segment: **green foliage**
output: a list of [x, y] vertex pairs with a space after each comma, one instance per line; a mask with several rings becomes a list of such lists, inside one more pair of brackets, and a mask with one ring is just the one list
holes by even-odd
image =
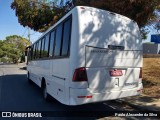
[[3, 62], [8, 62], [10, 61], [7, 61], [11, 59], [13, 63], [17, 63], [19, 59], [20, 55], [20, 50], [16, 48], [16, 46], [12, 44], [4, 42], [2, 46], [1, 47], [0, 55], [1, 54], [3, 55], [0, 57], [4, 58], [0, 60]]
[[149, 30], [148, 29], [143, 27], [143, 28], [140, 29], [141, 35], [142, 40], [146, 40], [147, 38], [147, 34], [148, 36]]
[[155, 20], [155, 13], [154, 11], [159, 9], [160, 11], [160, 0], [125, 0], [121, 1], [117, 0], [84, 0], [73, 0], [75, 5], [87, 5], [99, 8], [106, 10], [107, 10], [121, 14], [130, 18], [137, 22], [140, 27], [143, 27], [153, 20]]
[[[159, 13], [160, 9], [160, 0], [122, 0], [124, 1], [115, 0], [72, 0], [75, 6], [82, 5], [90, 6], [95, 7], [114, 12], [124, 15], [136, 21], [140, 27], [143, 27], [148, 24], [154, 22], [157, 17], [156, 13], [153, 11], [157, 10]], [[43, 3], [38, 3], [37, 0], [14, 0], [12, 3], [11, 8], [15, 10], [16, 11], [16, 15], [18, 18], [20, 24], [24, 26], [28, 26], [33, 29], [37, 31], [44, 31], [49, 27], [55, 23], [63, 14], [64, 16], [65, 6], [61, 7], [57, 7], [54, 3], [53, 6], [49, 6], [46, 4], [42, 2]], [[53, 0], [53, 2], [57, 2], [57, 0]], [[61, 0], [60, 4], [61, 2], [62, 4], [63, 0]]]
[[0, 58], [4, 57], [4, 52], [2, 48], [3, 44], [3, 41], [0, 40]]
[[[89, 6], [98, 8], [102, 9], [121, 14], [130, 18], [137, 22], [141, 29], [143, 39], [146, 39], [148, 33], [149, 32], [144, 30], [145, 26], [152, 25], [155, 29], [159, 30], [160, 28], [159, 20], [160, 18], [160, 0], [125, 0], [121, 1], [117, 0], [72, 0], [74, 6], [81, 6], [79, 5], [85, 6]], [[44, 0], [14, 0], [11, 5], [11, 9], [15, 10], [16, 15], [18, 18], [19, 23], [25, 27], [26, 26], [27, 26], [36, 31], [43, 32], [46, 30], [55, 23], [65, 14], [65, 10], [68, 6], [63, 6], [63, 0], [50, 0], [52, 4], [48, 4], [44, 2]], [[56, 5], [58, 1], [60, 5]], [[38, 1], [42, 1], [43, 2], [36, 2]]]
[[22, 36], [13, 35], [11, 36], [7, 36], [5, 41], [3, 42], [15, 45], [15, 48], [19, 49], [21, 52], [21, 54], [24, 54], [25, 50], [26, 47], [30, 45], [30, 41], [26, 39], [21, 37]]
[[5, 63], [9, 62], [7, 61], [9, 60], [3, 57], [2, 59], [1, 57], [1, 62]]
[[62, 16], [63, 10], [64, 9], [59, 8], [54, 6], [51, 8], [45, 4], [40, 4], [37, 2], [33, 0], [14, 0], [14, 1], [10, 7], [16, 11], [16, 15], [18, 18], [19, 23], [25, 27], [26, 26], [30, 27], [30, 28], [35, 30], [36, 31], [40, 31], [40, 32], [44, 31], [49, 27], [54, 24], [57, 19], [58, 18]]
[[[0, 41], [0, 57], [4, 59], [1, 59], [2, 62], [10, 62], [12, 61], [14, 63], [18, 63], [20, 58], [22, 58], [23, 55], [24, 57], [25, 48], [30, 45], [30, 43], [27, 39], [20, 37], [22, 36], [12, 35], [14, 36], [10, 36], [6, 37], [6, 40], [2, 41]], [[23, 63], [24, 58], [23, 60], [21, 60]]]
[[19, 62], [24, 62], [25, 60], [25, 55], [23, 55], [20, 57], [21, 61]]

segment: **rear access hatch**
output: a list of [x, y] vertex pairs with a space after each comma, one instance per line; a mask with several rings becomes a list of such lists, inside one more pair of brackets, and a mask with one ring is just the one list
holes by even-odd
[[95, 92], [104, 92], [112, 90], [116, 90], [127, 89], [133, 88], [138, 86], [139, 77], [141, 62], [140, 62], [142, 55], [142, 51], [124, 50], [124, 48], [119, 46], [118, 45], [118, 49], [100, 48], [90, 46], [86, 46], [86, 68], [88, 80], [89, 88]]

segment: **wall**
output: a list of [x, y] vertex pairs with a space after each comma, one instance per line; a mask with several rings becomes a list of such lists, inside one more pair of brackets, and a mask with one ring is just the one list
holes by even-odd
[[160, 44], [150, 44], [144, 43], [143, 46], [143, 53], [146, 54], [160, 54]]

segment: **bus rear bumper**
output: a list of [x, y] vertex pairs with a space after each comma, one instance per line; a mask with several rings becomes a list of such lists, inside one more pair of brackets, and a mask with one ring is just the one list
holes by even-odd
[[117, 99], [126, 97], [140, 95], [142, 92], [143, 87], [142, 85], [138, 85], [140, 86], [132, 89], [127, 89], [119, 91], [112, 91], [101, 93], [93, 93], [88, 89], [76, 89], [70, 88], [70, 98], [69, 102], [71, 102], [68, 104], [73, 105], [80, 105], [89, 103], [100, 102], [104, 101]]

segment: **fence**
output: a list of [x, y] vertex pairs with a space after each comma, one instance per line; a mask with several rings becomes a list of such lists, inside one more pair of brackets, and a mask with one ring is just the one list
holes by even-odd
[[143, 58], [160, 58], [160, 54], [143, 54]]

